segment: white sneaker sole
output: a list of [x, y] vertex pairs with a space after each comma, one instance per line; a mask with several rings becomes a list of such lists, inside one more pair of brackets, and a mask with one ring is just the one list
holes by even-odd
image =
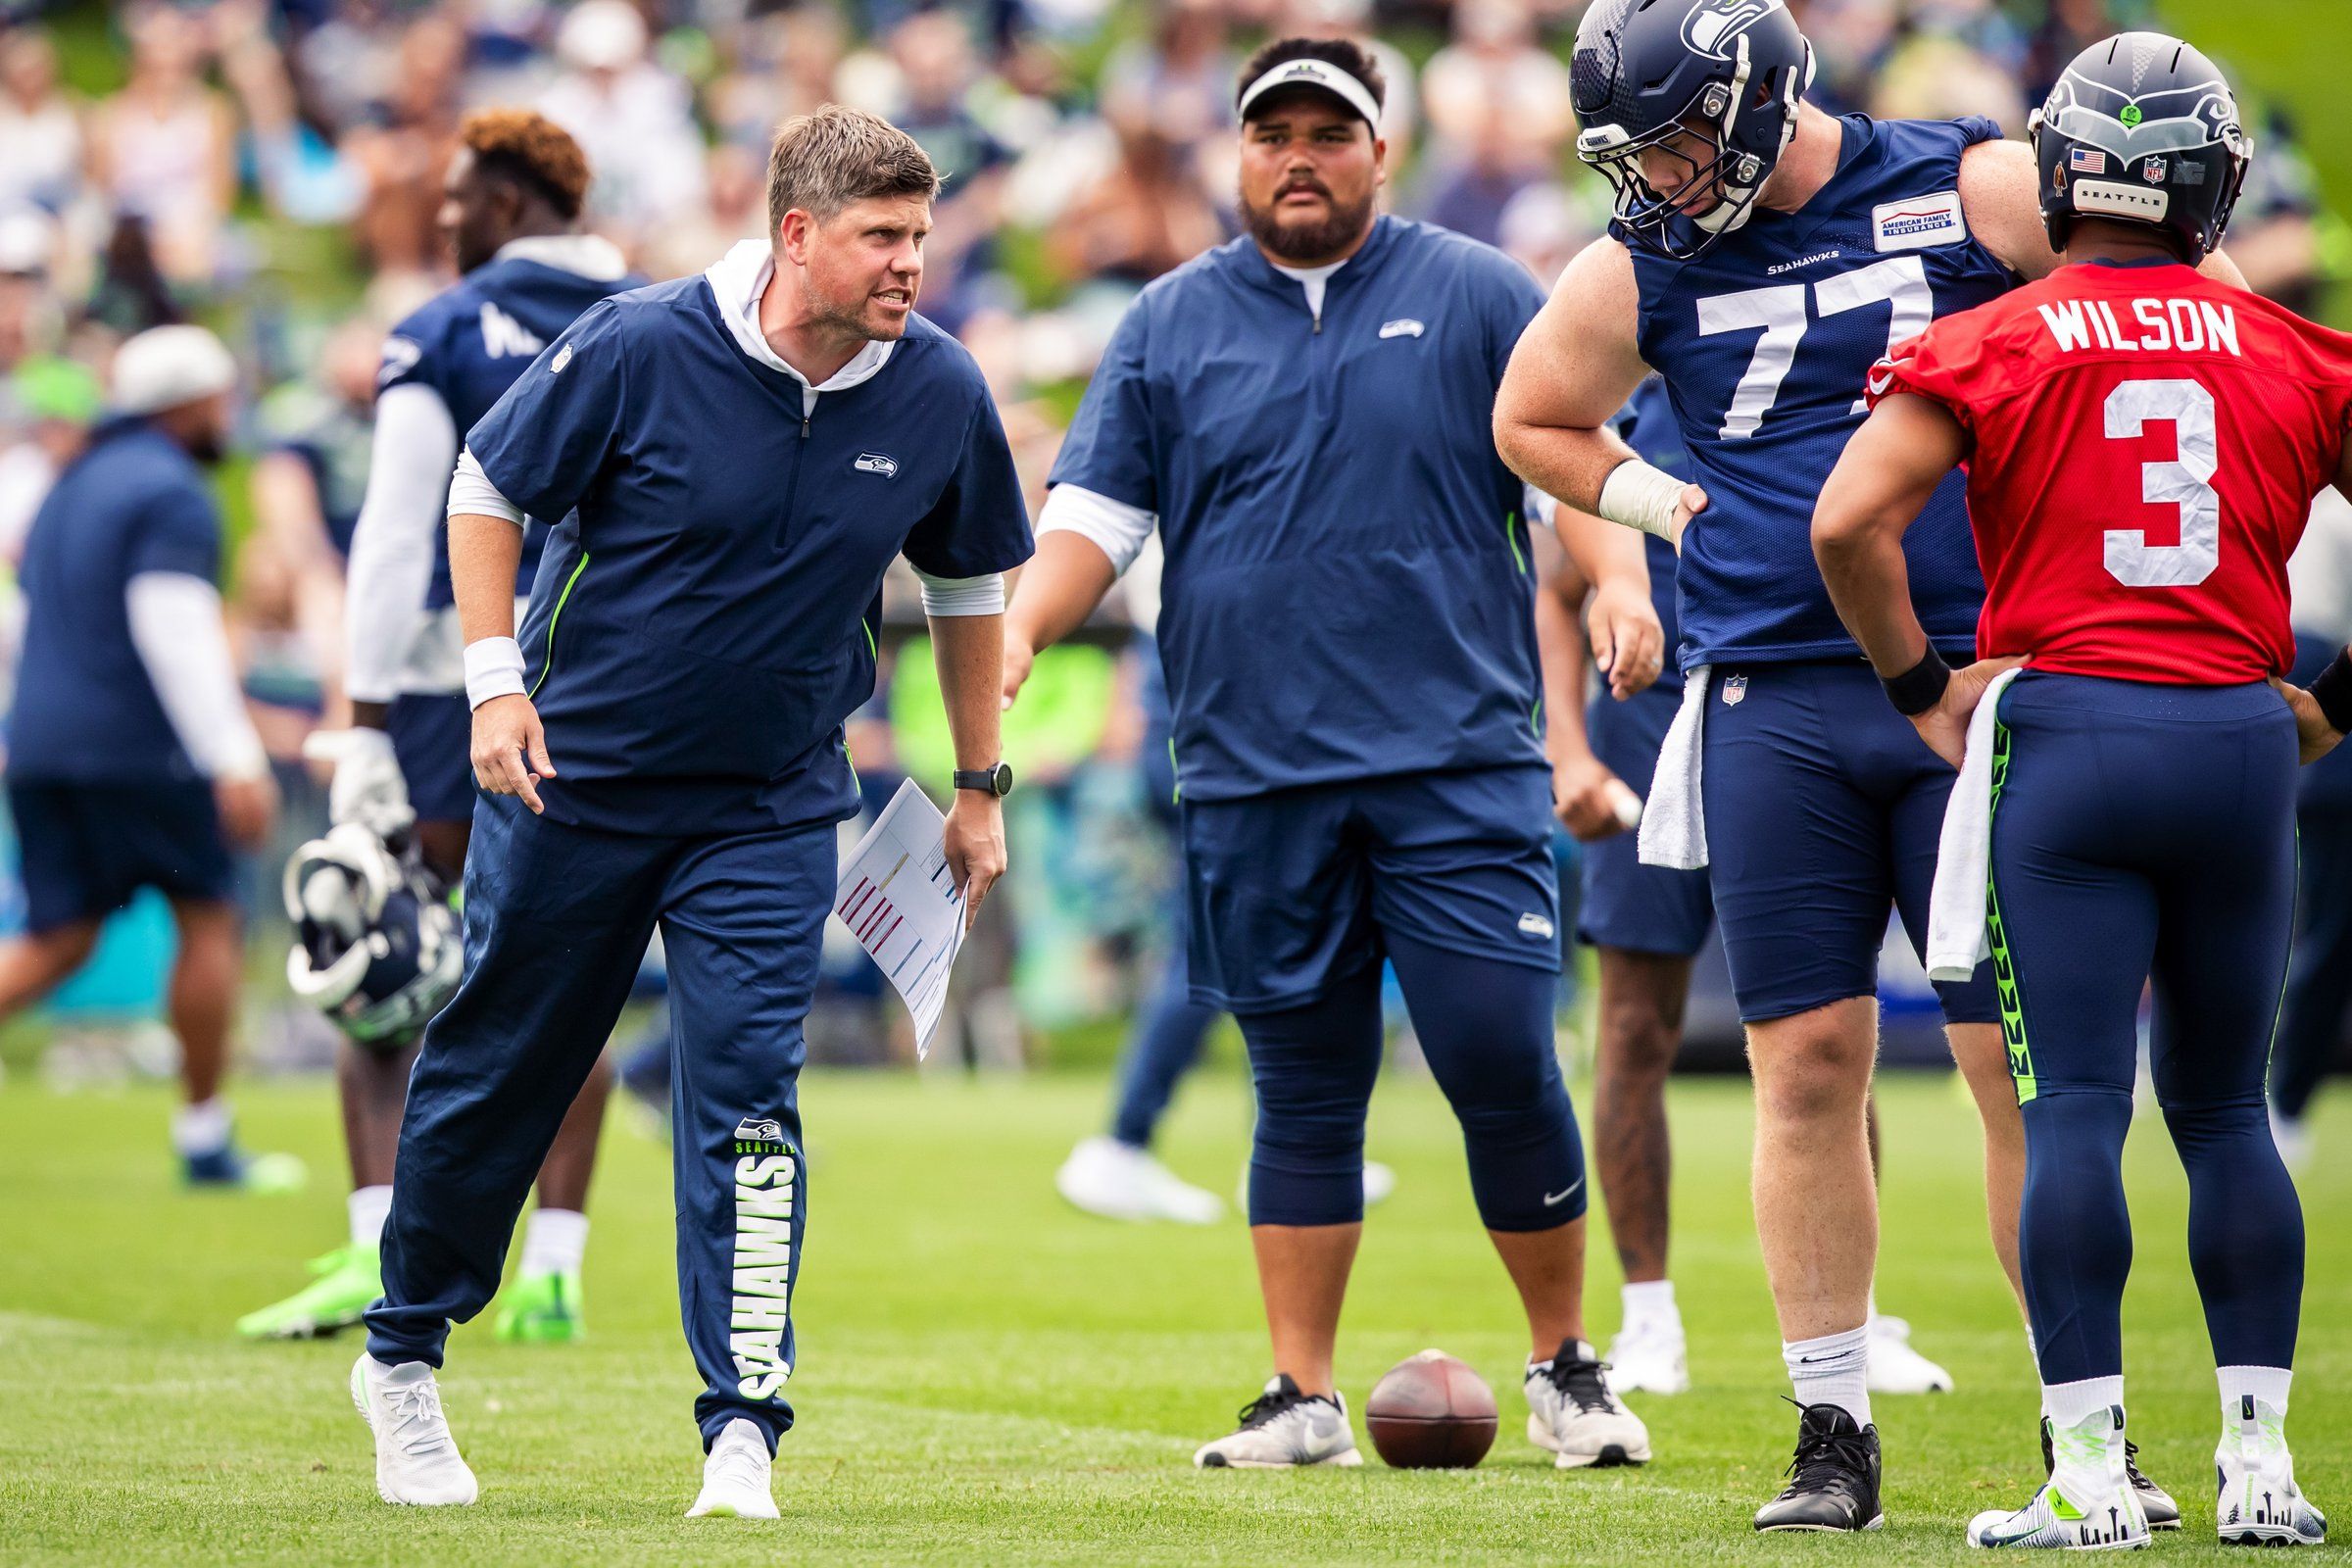
[[780, 1518], [780, 1511], [771, 1498], [766, 1500], [763, 1507], [757, 1503], [722, 1501], [706, 1504], [699, 1500], [685, 1515], [689, 1518], [715, 1518], [772, 1520]]
[[364, 1364], [355, 1360], [348, 1383], [356, 1413], [369, 1429], [372, 1446], [377, 1450], [376, 1482], [379, 1498], [385, 1503], [397, 1506], [466, 1506], [478, 1501], [478, 1481], [471, 1484], [464, 1496], [426, 1502], [395, 1495], [384, 1479], [380, 1453], [381, 1437], [376, 1432], [366, 1389]]
[[1877, 1531], [1885, 1526], [1886, 1518], [1883, 1512], [1854, 1530], [1832, 1526], [1805, 1524], [1788, 1524], [1756, 1527], [1755, 1533], [1762, 1534], [1796, 1533], [1815, 1534], [1847, 1534]]
[[1638, 1466], [1650, 1462], [1652, 1451], [1646, 1439], [1636, 1446], [1607, 1443], [1592, 1454], [1562, 1449], [1541, 1418], [1531, 1413], [1528, 1420], [1528, 1437], [1535, 1446], [1554, 1454], [1554, 1467], [1562, 1469]]
[[1360, 1466], [1363, 1462], [1360, 1449], [1352, 1448], [1310, 1461], [1275, 1461], [1233, 1458], [1221, 1455], [1195, 1455], [1196, 1468], [1272, 1470], [1294, 1468], [1329, 1467], [1344, 1468]]
[[2306, 1538], [2290, 1526], [2254, 1525], [2222, 1528], [2220, 1534], [2221, 1544], [2232, 1546], [2287, 1547], [2305, 1545], [2325, 1545], [2325, 1537], [2316, 1542]]

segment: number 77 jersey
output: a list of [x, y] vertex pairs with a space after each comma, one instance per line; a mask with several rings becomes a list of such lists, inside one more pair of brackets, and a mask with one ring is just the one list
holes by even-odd
[[[1662, 376], [1692, 470], [1710, 505], [1686, 536], [1678, 570], [1684, 664], [1855, 659], [1859, 653], [1832, 607], [1810, 548], [1810, 522], [1820, 491], [1865, 413], [1864, 389], [1872, 365], [1935, 320], [2000, 296], [2018, 280], [1970, 229], [1959, 194], [1959, 166], [1972, 145], [2000, 136], [1991, 121], [1877, 121], [1856, 114], [1839, 120], [1840, 157], [1836, 174], [1795, 212], [1760, 209], [1694, 259], [1662, 258], [1627, 235], [1641, 296], [1640, 352]], [[1952, 477], [1905, 539], [1915, 604], [1931, 639], [1948, 655], [1964, 656], [1974, 637], [1982, 591], [1959, 476]]]
[[1939, 321], [1873, 370], [1869, 399], [1910, 392], [1944, 406], [1969, 433], [1968, 501], [1987, 593], [1978, 635], [1978, 656], [2031, 655], [2037, 669], [2164, 684], [2233, 685], [2284, 673], [2294, 660], [2285, 570], [2315, 497], [2339, 471], [2352, 405], [2352, 339], [2177, 263], [2073, 265], [1992, 303]]

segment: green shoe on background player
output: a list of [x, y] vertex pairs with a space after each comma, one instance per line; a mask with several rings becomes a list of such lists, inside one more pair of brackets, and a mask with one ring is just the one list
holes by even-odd
[[496, 1338], [503, 1343], [564, 1344], [584, 1339], [585, 1329], [581, 1292], [581, 1275], [576, 1271], [552, 1271], [518, 1277], [507, 1293], [495, 1325]]
[[324, 1338], [360, 1323], [365, 1310], [381, 1295], [378, 1253], [374, 1249], [349, 1246], [311, 1261], [310, 1270], [318, 1277], [297, 1295], [240, 1318], [236, 1326], [239, 1336], [256, 1340]]

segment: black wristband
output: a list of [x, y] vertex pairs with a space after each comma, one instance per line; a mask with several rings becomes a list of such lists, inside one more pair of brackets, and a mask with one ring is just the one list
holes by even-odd
[[2309, 690], [2330, 725], [2339, 734], [2352, 734], [2352, 649], [2339, 649], [2333, 661], [2313, 682]]
[[1920, 661], [1907, 671], [1890, 679], [1883, 677], [1882, 684], [1892, 705], [1906, 716], [1916, 715], [1934, 708], [1940, 699], [1951, 677], [1951, 669], [1931, 643]]

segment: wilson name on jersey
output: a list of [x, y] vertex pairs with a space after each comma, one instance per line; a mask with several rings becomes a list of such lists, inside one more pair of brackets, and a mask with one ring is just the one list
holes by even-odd
[[1873, 371], [1871, 400], [1908, 392], [1942, 404], [1970, 433], [1969, 505], [1987, 588], [1979, 655], [2030, 654], [2037, 669], [2168, 684], [2241, 684], [2285, 671], [2294, 661], [2285, 570], [2314, 498], [2338, 472], [2352, 405], [2352, 337], [2318, 326], [2268, 301], [2168, 262], [2149, 265], [2076, 264], [1983, 308], [1942, 320]]

